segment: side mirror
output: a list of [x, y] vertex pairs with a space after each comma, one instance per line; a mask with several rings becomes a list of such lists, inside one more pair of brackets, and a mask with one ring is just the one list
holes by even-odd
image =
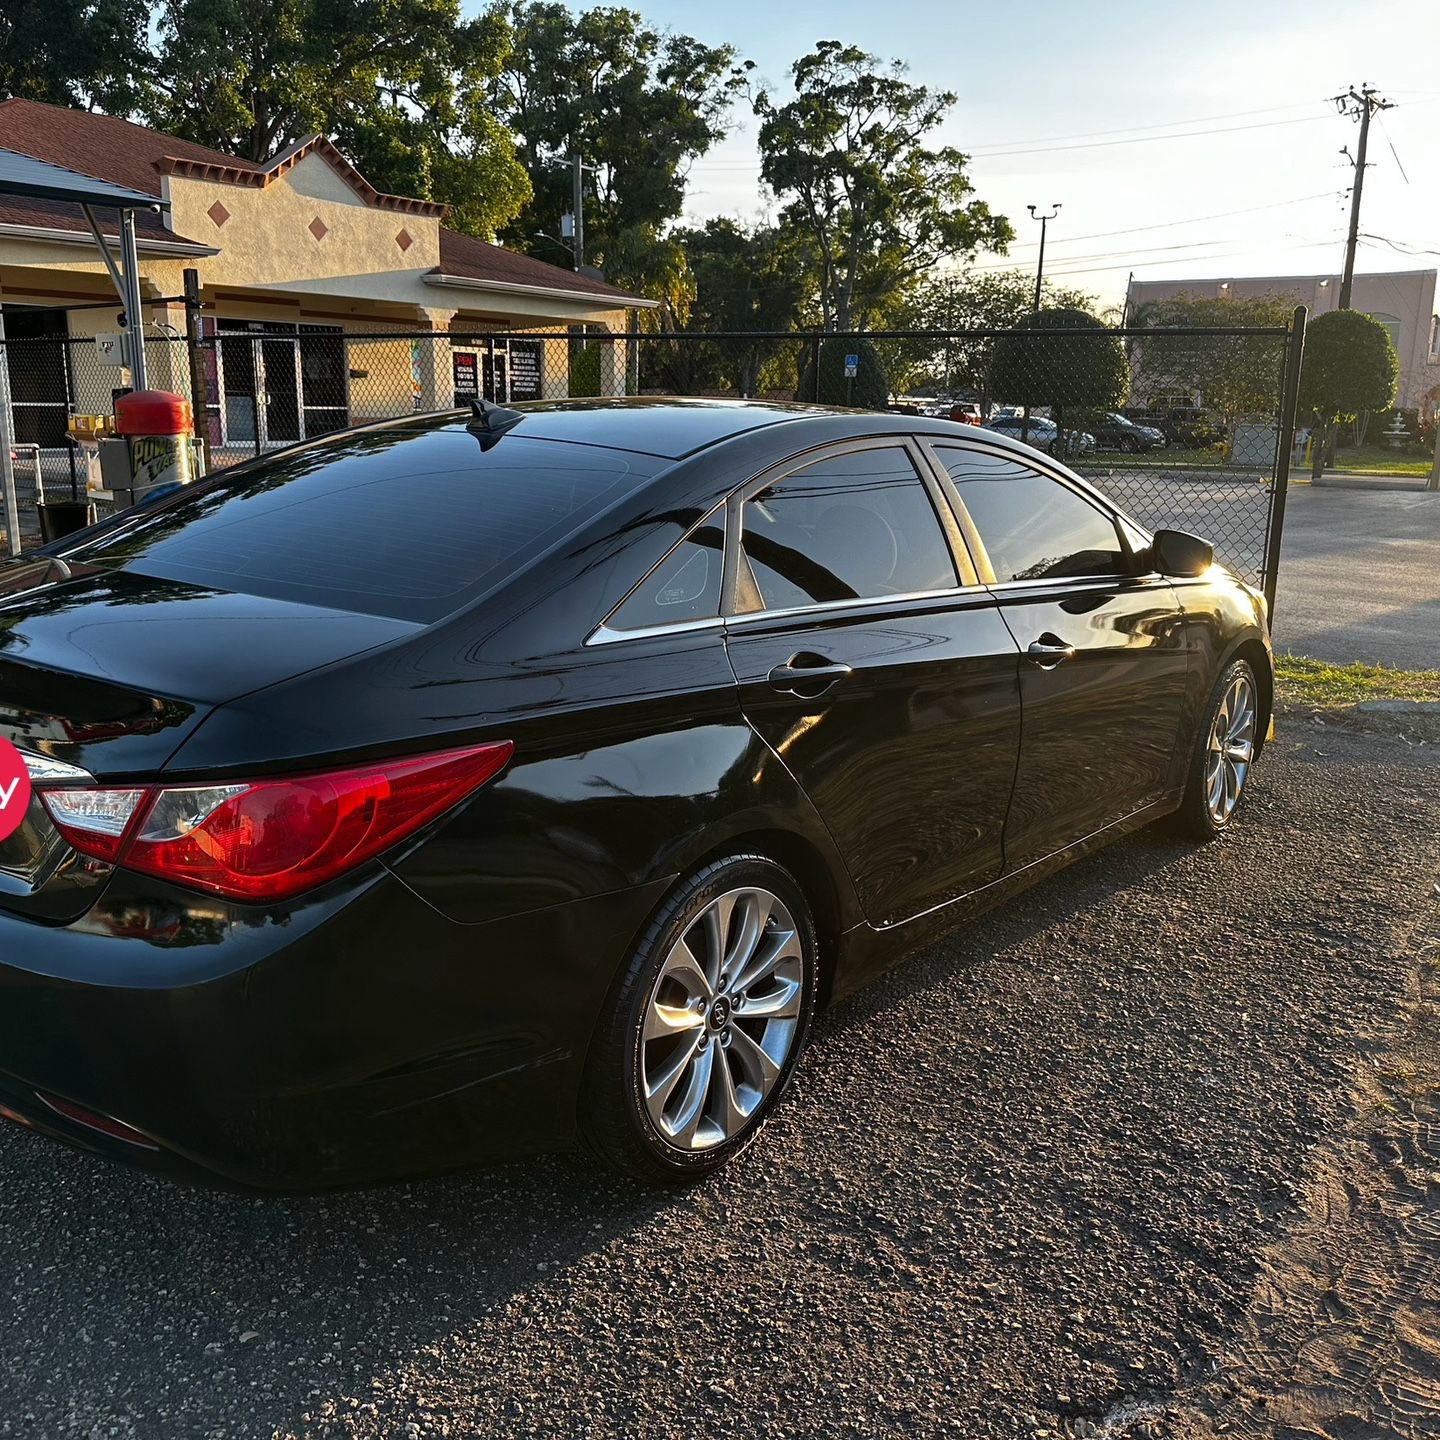
[[1162, 529], [1155, 532], [1151, 549], [1151, 559], [1155, 569], [1163, 575], [1181, 578], [1197, 577], [1205, 573], [1214, 564], [1214, 549], [1209, 542], [1189, 533], [1176, 530]]

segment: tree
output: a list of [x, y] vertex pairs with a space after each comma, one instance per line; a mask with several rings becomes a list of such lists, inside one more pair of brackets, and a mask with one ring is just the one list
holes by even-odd
[[[922, 279], [881, 312], [883, 328], [941, 331], [946, 332], [1000, 330], [1015, 327], [1033, 312], [1034, 278], [1019, 270], [998, 271], [948, 270]], [[996, 338], [985, 335], [948, 334], [944, 340], [885, 341], [884, 346], [893, 372], [905, 367], [904, 389], [928, 388], [948, 391], [959, 387], [985, 392]], [[1092, 314], [1097, 302], [1088, 293], [1057, 286], [1046, 280], [1042, 294], [1045, 309], [1075, 309]]]
[[[1027, 407], [1048, 406], [1061, 433], [1059, 447], [1063, 452], [1063, 415], [1068, 410], [1110, 410], [1122, 405], [1130, 384], [1130, 368], [1123, 344], [1098, 319], [1082, 310], [1065, 308], [1039, 311], [1021, 321], [1014, 333], [1000, 337], [995, 346], [991, 380], [993, 395], [1006, 402]], [[1074, 331], [1075, 335], [1029, 334], [1028, 331]]]
[[[1199, 335], [1158, 335], [1131, 343], [1136, 391], [1154, 403], [1198, 403], [1217, 414], [1230, 435], [1241, 416], [1257, 413], [1276, 413], [1285, 341], [1277, 335], [1231, 333]], [[1138, 307], [1131, 323], [1142, 328], [1219, 329], [1278, 329], [1289, 326], [1295, 302], [1281, 294], [1229, 299], [1182, 294]]]
[[132, 78], [144, 72], [145, 36], [150, 11], [148, 0], [8, 0], [0, 17], [0, 98], [20, 97], [68, 106], [97, 106], [123, 113], [133, 105], [136, 94]]
[[444, 201], [452, 207], [451, 224], [486, 237], [515, 214], [528, 197], [527, 178], [515, 159], [511, 137], [488, 109], [486, 91], [508, 58], [511, 34], [504, 16], [492, 11], [462, 22], [458, 0], [165, 0], [160, 10], [156, 52], [146, 68], [147, 90], [140, 107], [149, 123], [191, 139], [259, 162], [310, 133], [328, 134], [376, 189]]
[[[790, 235], [775, 227], [762, 225], [749, 228], [730, 218], [716, 218], [698, 228], [674, 231], [671, 238], [684, 249], [695, 292], [687, 323], [682, 328], [691, 332], [789, 331], [798, 323], [807, 291], [806, 261]], [[704, 356], [708, 375], [702, 388], [734, 388], [747, 397], [760, 392], [768, 371], [774, 372], [782, 352], [774, 342], [731, 339], [708, 345], [693, 340], [669, 346], [678, 355]], [[794, 376], [787, 351], [783, 367], [793, 388]], [[782, 379], [777, 372], [768, 377], [773, 384]]]
[[1312, 412], [1321, 438], [1313, 447], [1312, 475], [1317, 478], [1323, 473], [1327, 440], [1336, 422], [1389, 406], [1395, 398], [1399, 364], [1388, 330], [1371, 316], [1354, 310], [1330, 311], [1317, 317], [1307, 329], [1298, 401], [1302, 410]]
[[942, 259], [973, 256], [981, 247], [1003, 252], [1014, 233], [1008, 221], [974, 198], [966, 167], [967, 157], [953, 147], [927, 148], [923, 142], [956, 103], [955, 95], [910, 84], [899, 61], [886, 66], [860, 48], [824, 40], [792, 66], [796, 98], [779, 107], [763, 92], [756, 98], [763, 179], [786, 203], [782, 219], [808, 237], [817, 256], [819, 301], [825, 328], [844, 330], [865, 322], [888, 298]]
[[664, 228], [681, 214], [685, 199], [686, 167], [722, 137], [732, 100], [744, 77], [731, 46], [708, 46], [686, 35], [658, 33], [633, 10], [602, 6], [573, 15], [565, 4], [510, 0], [500, 8], [513, 30], [514, 44], [509, 60], [488, 85], [493, 113], [515, 134], [519, 160], [530, 178], [531, 198], [503, 231], [509, 242], [529, 251], [547, 243], [536, 235], [558, 236], [561, 216], [572, 210], [571, 155], [583, 158], [585, 259], [604, 266], [610, 279], [648, 291], [655, 277], [648, 264], [670, 269], [674, 256], [664, 251]]

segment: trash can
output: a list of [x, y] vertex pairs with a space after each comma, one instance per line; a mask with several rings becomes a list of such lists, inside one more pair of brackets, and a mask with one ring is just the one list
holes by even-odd
[[79, 531], [96, 522], [96, 510], [94, 504], [86, 501], [67, 500], [36, 503], [43, 543], [49, 543]]

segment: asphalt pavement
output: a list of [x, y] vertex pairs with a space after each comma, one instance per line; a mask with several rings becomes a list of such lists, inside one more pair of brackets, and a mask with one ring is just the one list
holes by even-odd
[[210, 1194], [127, 1172], [16, 1130], [0, 1130], [0, 1258], [11, 1299], [0, 1311], [0, 1437], [515, 1436], [1015, 1436], [1164, 1433], [1132, 1419], [1218, 1370], [1249, 1308], [1260, 1255], [1300, 1218], [1314, 1150], [1355, 1108], [1352, 1086], [1413, 981], [1415, 927], [1435, 911], [1440, 848], [1440, 762], [1435, 748], [1287, 722], [1257, 771], [1245, 818], [1222, 841], [1198, 848], [1150, 830], [1093, 857], [911, 961], [821, 1020], [793, 1091], [764, 1140], [717, 1182], [680, 1195], [640, 1192], [564, 1158], [364, 1192], [282, 1199]]
[[1360, 660], [1402, 668], [1440, 668], [1440, 493], [1319, 488], [1305, 485], [1293, 487], [1288, 496], [1275, 620], [1276, 646], [1325, 660]]
[[[1330, 661], [1363, 661], [1401, 668], [1440, 668], [1440, 493], [1329, 488], [1294, 482], [1288, 492], [1275, 611], [1276, 647]], [[1099, 463], [1084, 468], [1086, 476], [1145, 526], [1187, 529], [1211, 540], [1220, 558], [1258, 585], [1264, 562], [1270, 494], [1257, 473], [1246, 478], [1209, 472], [1107, 467]]]

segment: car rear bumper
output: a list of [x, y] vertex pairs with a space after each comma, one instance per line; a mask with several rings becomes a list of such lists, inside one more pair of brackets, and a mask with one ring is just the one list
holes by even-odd
[[[307, 898], [284, 912], [256, 912], [117, 874], [96, 907], [74, 925], [48, 926], [0, 913], [0, 1112], [71, 1145], [164, 1173], [251, 1188], [298, 1189], [371, 1182], [564, 1146], [573, 1137], [576, 1094], [593, 1025], [622, 956], [667, 887], [666, 881], [478, 925], [459, 925], [443, 916], [389, 871], [375, 865], [361, 884]], [[74, 1106], [135, 1133], [124, 1139], [75, 1117]]]

